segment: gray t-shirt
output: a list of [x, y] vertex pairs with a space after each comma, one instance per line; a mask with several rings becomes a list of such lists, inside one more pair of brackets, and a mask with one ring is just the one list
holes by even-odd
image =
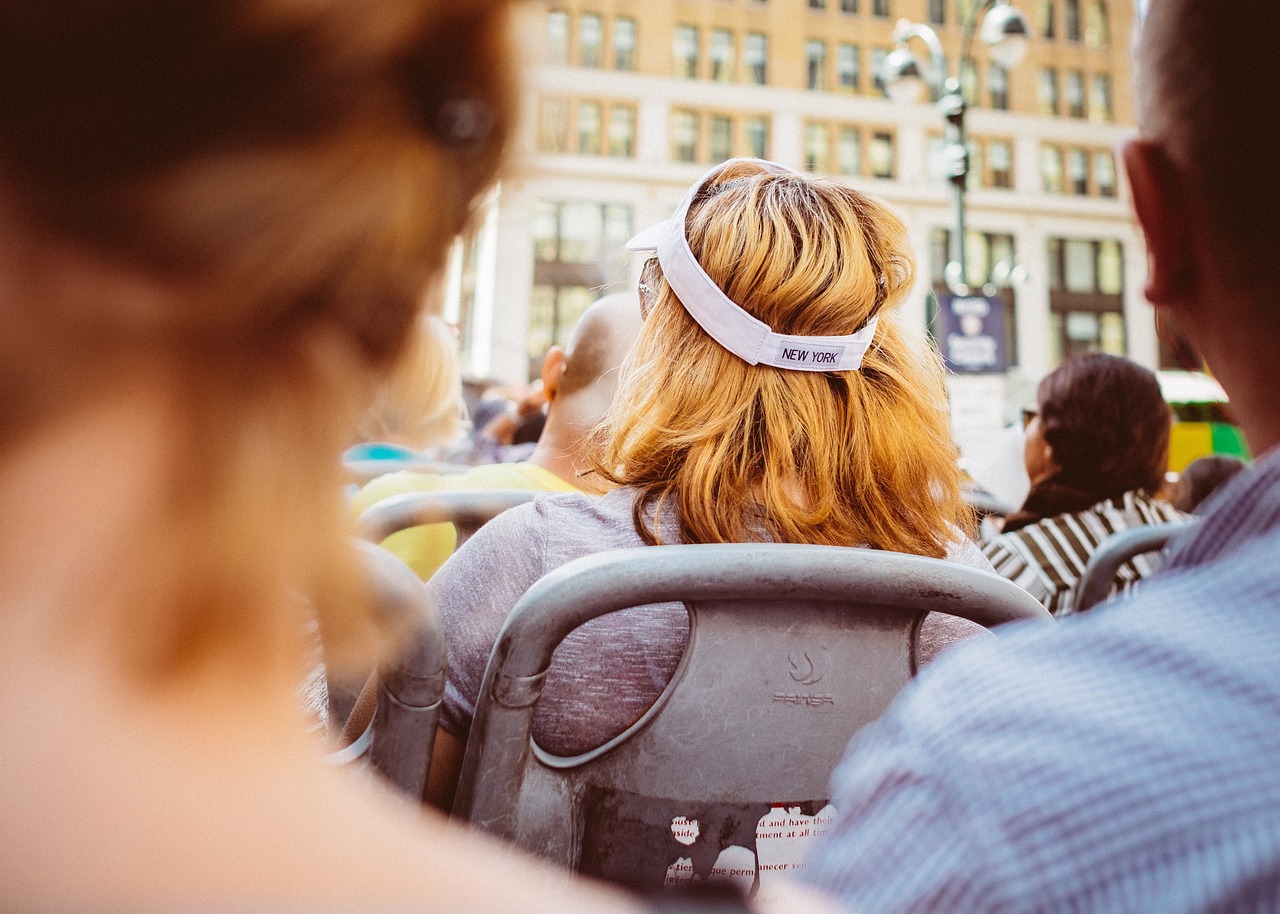
[[[533, 502], [508, 510], [483, 527], [437, 571], [427, 584], [429, 593], [443, 615], [448, 641], [448, 679], [441, 723], [451, 734], [464, 735], [469, 728], [487, 662], [501, 626], [520, 597], [543, 575], [577, 558], [604, 551], [644, 545], [632, 524], [633, 490], [619, 489], [597, 499], [577, 492], [537, 497]], [[574, 755], [594, 748], [626, 729], [644, 713], [670, 681], [688, 638], [688, 616], [681, 603], [669, 603], [632, 608], [590, 621], [573, 632], [556, 650], [533, 721], [533, 736], [544, 749], [560, 755]], [[919, 652], [923, 664], [948, 645], [985, 631], [973, 622], [941, 614], [930, 614], [922, 625]], [[988, 571], [993, 570], [978, 548], [959, 535], [947, 559]], [[664, 542], [680, 542], [673, 528], [661, 530]]]

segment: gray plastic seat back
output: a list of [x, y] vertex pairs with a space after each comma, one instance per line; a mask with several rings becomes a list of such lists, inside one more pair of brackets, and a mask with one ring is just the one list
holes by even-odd
[[380, 542], [395, 532], [415, 526], [437, 523], [452, 523], [456, 527], [459, 547], [484, 524], [509, 508], [530, 501], [541, 492], [530, 490], [458, 490], [411, 493], [391, 497], [375, 504], [362, 513], [357, 522], [357, 535], [373, 542]]
[[362, 541], [360, 546], [380, 612], [391, 619], [393, 626], [408, 631], [404, 655], [379, 667], [377, 705], [366, 729], [352, 744], [331, 755], [332, 762], [344, 763], [367, 757], [375, 769], [404, 792], [418, 799], [422, 799], [445, 687], [447, 650], [442, 619], [414, 572], [381, 547]]
[[1112, 591], [1118, 574], [1125, 563], [1145, 553], [1162, 551], [1173, 536], [1188, 528], [1192, 521], [1137, 526], [1123, 530], [1106, 538], [1091, 555], [1074, 591], [1072, 606], [1075, 612], [1082, 612], [1106, 600]]
[[[813, 816], [827, 805], [828, 780], [853, 733], [880, 715], [914, 672], [912, 642], [925, 611], [946, 611], [990, 626], [1017, 619], [1051, 619], [1039, 603], [1007, 580], [954, 563], [863, 549], [796, 545], [733, 544], [645, 547], [598, 554], [571, 562], [538, 581], [513, 609], [495, 644], [473, 722], [454, 811], [462, 818], [579, 871], [646, 889], [696, 874], [706, 878], [723, 849], [734, 846], [757, 852], [757, 834], [771, 835], [766, 818]], [[630, 606], [684, 600], [691, 618], [689, 644], [669, 686], [642, 719], [610, 743], [572, 759], [551, 757], [531, 740], [531, 720], [553, 649], [573, 629], [590, 619]], [[701, 837], [688, 844], [689, 823]]]

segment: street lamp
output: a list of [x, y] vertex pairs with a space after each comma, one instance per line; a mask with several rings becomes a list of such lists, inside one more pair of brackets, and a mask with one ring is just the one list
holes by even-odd
[[[944, 170], [950, 184], [955, 216], [955, 230], [950, 242], [949, 259], [943, 276], [950, 290], [958, 295], [967, 295], [969, 290], [965, 281], [966, 241], [965, 198], [969, 165], [965, 119], [967, 105], [963, 95], [960, 76], [971, 59], [972, 40], [976, 31], [989, 48], [991, 59], [1006, 69], [1014, 68], [1025, 54], [1029, 34], [1025, 17], [1007, 0], [975, 0], [964, 28], [957, 76], [949, 76], [945, 53], [935, 31], [928, 26], [901, 19], [892, 34], [897, 46], [885, 59], [882, 72], [887, 94], [894, 102], [917, 102], [926, 84], [939, 96], [938, 107], [947, 123], [944, 153]], [[920, 40], [928, 49], [928, 59], [923, 64], [908, 46], [913, 38]]]

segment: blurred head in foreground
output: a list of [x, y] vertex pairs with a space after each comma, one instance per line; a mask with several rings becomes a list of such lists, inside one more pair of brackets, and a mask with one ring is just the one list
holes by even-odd
[[[494, 178], [511, 114], [505, 51], [505, 4], [493, 0], [321, 2], [274, 0], [115, 1], [0, 5], [0, 409], [0, 479], [12, 487], [19, 454], [34, 440], [142, 402], [163, 415], [145, 449], [153, 470], [131, 500], [147, 512], [131, 542], [104, 543], [127, 570], [129, 550], [146, 549], [148, 574], [123, 577], [114, 616], [93, 624], [121, 632], [122, 661], [140, 675], [160, 679], [225, 661], [250, 669], [287, 643], [278, 594], [300, 591], [313, 599], [335, 661], [346, 646], [374, 647], [381, 635], [354, 595], [336, 459], [376, 382], [394, 366], [419, 316], [425, 289], [478, 194]], [[128, 466], [97, 466], [104, 478], [124, 479]], [[146, 540], [163, 529], [161, 546]]]

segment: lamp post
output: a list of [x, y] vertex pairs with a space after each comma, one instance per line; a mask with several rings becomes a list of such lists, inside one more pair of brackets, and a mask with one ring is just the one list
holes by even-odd
[[[945, 54], [936, 32], [928, 26], [903, 19], [898, 22], [893, 35], [897, 47], [885, 58], [882, 74], [889, 97], [896, 102], [917, 101], [926, 83], [939, 96], [938, 107], [946, 122], [944, 162], [954, 209], [955, 226], [949, 246], [949, 258], [943, 276], [950, 290], [959, 296], [969, 294], [965, 280], [966, 248], [966, 196], [969, 159], [965, 121], [967, 107], [960, 78], [971, 59], [972, 40], [976, 31], [989, 47], [991, 58], [1006, 69], [1014, 68], [1025, 54], [1029, 32], [1025, 18], [1008, 0], [974, 0], [962, 34], [961, 53], [956, 75], [949, 75]], [[928, 50], [928, 60], [922, 63], [908, 45], [913, 38], [921, 41]]]

